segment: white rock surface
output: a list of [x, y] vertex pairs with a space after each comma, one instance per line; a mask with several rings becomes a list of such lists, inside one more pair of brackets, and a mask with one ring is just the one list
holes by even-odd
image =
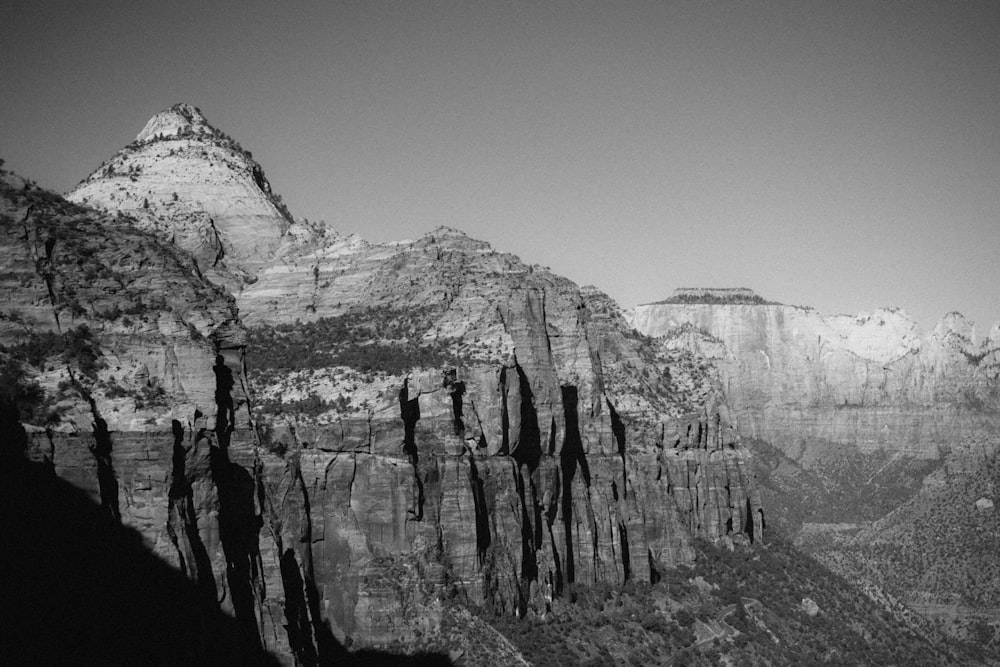
[[135, 217], [141, 226], [193, 253], [202, 271], [216, 282], [234, 288], [242, 278], [252, 277], [273, 255], [290, 226], [290, 218], [271, 188], [260, 167], [236, 142], [207, 123], [198, 109], [186, 104], [179, 104], [155, 115], [149, 120], [134, 142], [120, 151], [66, 195], [69, 200], [114, 212], [120, 211]]
[[1000, 420], [997, 386], [1000, 373], [1000, 326], [992, 327], [989, 337], [979, 341], [973, 325], [956, 312], [946, 316], [930, 331], [923, 334], [903, 311], [888, 308], [852, 316], [825, 316], [809, 308], [762, 303], [662, 303], [637, 306], [631, 317], [639, 332], [662, 338], [665, 346], [679, 341], [718, 360], [728, 398], [743, 434], [770, 441], [792, 458], [808, 465], [831, 443], [858, 447], [862, 451], [883, 450], [936, 459], [942, 449], [996, 442]]

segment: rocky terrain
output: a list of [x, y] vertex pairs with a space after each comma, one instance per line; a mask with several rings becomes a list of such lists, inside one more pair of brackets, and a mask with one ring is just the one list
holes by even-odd
[[[223, 201], [260, 167], [240, 162], [196, 110], [181, 104], [153, 118], [137, 139], [69, 195], [103, 214], [15, 182], [5, 192], [6, 266], [24, 267], [9, 276], [4, 349], [11, 366], [62, 413], [29, 420], [27, 458], [49, 463], [60, 478], [91, 489], [110, 515], [139, 534], [151, 550], [178, 568], [236, 619], [245, 656], [265, 650], [306, 660], [325, 644], [412, 645], [442, 628], [450, 598], [521, 617], [540, 613], [579, 584], [655, 579], [672, 566], [693, 562], [695, 537], [744, 544], [763, 536], [762, 510], [738, 435], [720, 415], [715, 378], [633, 334], [611, 300], [448, 229], [438, 230], [416, 241], [378, 246], [303, 224], [282, 229], [279, 216], [266, 216], [268, 197], [256, 196], [256, 212], [226, 217], [204, 202]], [[89, 332], [86, 374], [75, 358], [43, 346], [81, 325]], [[253, 339], [269, 342], [248, 353], [232, 299], [208, 279], [235, 291]], [[348, 328], [351, 342], [301, 338], [306, 325]], [[291, 367], [272, 357], [281, 343], [297, 345]], [[175, 285], [162, 260], [169, 257], [188, 286]], [[295, 409], [315, 396], [323, 410]], [[260, 387], [246, 386], [245, 361]], [[309, 362], [306, 349], [325, 352]], [[349, 398], [328, 408], [345, 390]], [[256, 392], [262, 405], [251, 413]]]
[[[641, 335], [611, 299], [446, 227], [397, 243], [376, 244], [289, 216], [249, 153], [209, 124], [197, 108], [181, 104], [155, 115], [137, 137], [63, 199], [3, 171], [0, 324], [5, 491], [4, 534], [30, 534], [26, 549], [5, 555], [30, 572], [37, 560], [65, 573], [91, 613], [64, 622], [72, 642], [34, 644], [28, 662], [64, 662], [83, 649], [112, 662], [136, 655], [104, 622], [151, 637], [152, 663], [327, 664], [334, 659], [369, 664], [403, 653], [437, 664], [575, 663], [655, 659], [653, 649], [695, 664], [712, 664], [720, 645], [735, 658], [794, 665], [766, 645], [793, 642], [814, 622], [837, 632], [816, 631], [808, 657], [853, 655], [850, 643], [891, 655], [889, 636], [907, 637], [924, 664], [962, 663], [974, 655], [895, 612], [881, 612], [840, 579], [789, 546], [764, 556], [766, 506], [756, 471], [768, 475], [743, 440], [775, 443], [764, 455], [805, 471], [825, 455], [811, 444], [819, 422], [792, 446], [774, 434], [809, 427], [809, 419], [782, 417], [763, 396], [798, 397], [815, 383], [818, 396], [864, 401], [873, 388], [835, 390], [832, 382], [791, 378], [812, 362], [766, 347], [786, 374], [779, 386], [740, 384], [738, 370], [748, 367], [751, 381], [770, 379], [770, 364], [740, 362], [733, 340], [698, 319], [698, 291], [680, 297], [688, 321], [651, 313]], [[931, 368], [912, 360], [903, 388], [935, 415], [942, 395], [968, 397], [961, 382], [974, 379], [973, 397], [988, 403], [995, 396], [995, 344], [959, 339], [948, 329]], [[587, 613], [589, 628], [613, 622], [618, 630], [598, 645], [580, 638], [563, 657], [535, 655], [528, 635], [546, 636], [582, 602], [606, 591], [628, 591], [615, 603]], [[58, 610], [64, 590], [37, 573], [10, 597], [27, 610], [15, 636], [32, 637]], [[146, 614], [102, 614], [101, 607], [122, 610], [109, 590], [144, 611], [146, 598], [177, 600], [160, 630]], [[873, 440], [856, 446], [862, 453], [894, 452], [931, 462], [941, 445], [883, 445]], [[832, 354], [846, 366], [859, 349], [891, 363], [887, 344], [856, 341]], [[649, 595], [659, 601], [642, 623], [618, 611]], [[937, 378], [960, 367], [962, 351], [979, 356], [978, 367], [950, 384]], [[795, 604], [766, 592], [778, 571], [792, 572], [781, 589]], [[717, 297], [752, 301], [738, 308], [781, 309], [742, 292]], [[990, 425], [987, 409], [982, 425], [958, 426], [973, 444]], [[83, 562], [66, 556], [65, 535], [82, 544]], [[73, 514], [38, 512], [46, 503], [73, 504]], [[649, 650], [630, 645], [633, 631], [645, 634]], [[743, 324], [737, 341], [754, 337], [755, 321]], [[775, 312], [772, 332], [782, 332], [784, 313]], [[886, 414], [895, 394], [882, 384]]]
[[258, 163], [232, 138], [208, 124], [199, 109], [187, 104], [178, 104], [152, 117], [133, 142], [107, 160], [66, 196], [70, 201], [128, 215], [139, 228], [148, 230], [194, 255], [202, 272], [211, 280], [233, 290], [265, 264], [279, 246], [291, 223], [291, 216], [271, 187]]
[[997, 621], [998, 581], [993, 554], [1000, 548], [1000, 524], [994, 511], [979, 507], [995, 500], [995, 465], [1000, 443], [1000, 324], [994, 325], [983, 338], [960, 314], [950, 313], [925, 333], [899, 309], [884, 309], [855, 316], [824, 316], [811, 309], [771, 303], [747, 290], [683, 290], [666, 301], [637, 307], [633, 316], [636, 328], [672, 346], [682, 345], [712, 358], [719, 369], [734, 422], [757, 454], [763, 496], [773, 518], [803, 547], [818, 554], [850, 578], [882, 585], [906, 602], [936, 618]]

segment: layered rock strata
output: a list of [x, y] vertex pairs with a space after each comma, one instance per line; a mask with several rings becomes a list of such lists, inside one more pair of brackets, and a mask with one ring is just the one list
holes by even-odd
[[976, 499], [994, 497], [992, 477], [1000, 447], [1000, 324], [981, 339], [972, 324], [956, 313], [947, 314], [932, 330], [923, 333], [901, 310], [885, 309], [853, 316], [823, 316], [811, 309], [774, 304], [740, 290], [687, 290], [665, 301], [635, 308], [634, 325], [668, 347], [696, 350], [715, 361], [734, 420], [756, 449], [765, 498], [799, 544], [844, 576], [868, 590], [886, 590], [930, 618], [950, 619], [949, 631], [966, 638], [975, 636], [975, 621], [995, 619], [1000, 590], [992, 570], [998, 535], [995, 516], [977, 509]]
[[[747, 455], [716, 398], [718, 382], [693, 364], [687, 353], [664, 351], [628, 330], [618, 307], [600, 291], [575, 285], [452, 229], [440, 228], [414, 241], [382, 245], [326, 234], [301, 248], [287, 248], [280, 261], [237, 295], [254, 334], [279, 329], [279, 343], [321, 329], [324, 322], [356, 321], [373, 346], [443, 349], [450, 360], [440, 369], [414, 367], [408, 372], [361, 368], [339, 351], [340, 367], [322, 360], [302, 371], [250, 374], [266, 382], [259, 395], [287, 401], [260, 418], [270, 424], [265, 447], [296, 458], [312, 508], [323, 507], [324, 526], [309, 523], [314, 547], [308, 556], [328, 598], [337, 633], [381, 643], [422, 629], [405, 618], [441, 614], [433, 600], [457, 593], [462, 599], [517, 614], [542, 613], [553, 596], [568, 595], [576, 583], [656, 580], [665, 568], [692, 562], [692, 537], [744, 541], [760, 538], [764, 520]], [[312, 394], [326, 402], [315, 413], [298, 412], [288, 404]], [[270, 358], [250, 352], [249, 364], [267, 368]], [[336, 396], [353, 396], [350, 405], [333, 407]]]
[[[115, 215], [103, 215], [22, 184], [5, 188], [5, 265], [24, 267], [4, 277], [3, 359], [16, 365], [22, 381], [40, 386], [51, 410], [31, 412], [28, 455], [49, 465], [58, 476], [92, 493], [113, 524], [137, 530], [148, 547], [185, 574], [205, 602], [233, 615], [244, 657], [271, 651], [302, 663], [339, 654], [348, 640], [364, 645], [411, 644], [434, 631], [444, 609], [454, 599], [520, 615], [543, 613], [553, 596], [570, 596], [578, 583], [656, 580], [665, 569], [693, 560], [692, 539], [744, 542], [762, 537], [763, 515], [748, 457], [720, 399], [717, 377], [686, 350], [665, 350], [631, 331], [612, 300], [444, 227], [414, 241], [375, 245], [306, 223], [289, 224], [248, 159], [193, 108], [181, 105], [154, 117], [136, 140], [71, 194]], [[290, 366], [272, 364], [272, 349], [248, 347], [231, 298], [204, 278], [232, 288], [253, 338], [268, 334], [304, 350]], [[351, 339], [295, 340], [308, 323], [349, 333]], [[281, 406], [315, 395], [320, 413], [295, 412]], [[251, 409], [255, 392], [278, 409]], [[31, 351], [38, 341], [52, 345], [39, 356]]]
[[687, 326], [708, 336], [691, 340], [696, 348], [716, 357], [730, 407], [734, 410], [744, 435], [768, 441], [807, 467], [822, 457], [822, 448], [849, 445], [863, 452], [881, 451], [924, 458], [939, 458], [941, 451], [960, 444], [971, 449], [995, 440], [1000, 426], [1000, 324], [994, 326], [986, 338], [978, 339], [974, 326], [957, 313], [947, 315], [930, 331], [922, 334], [904, 312], [890, 308], [853, 316], [824, 316], [808, 308], [772, 304], [678, 303], [643, 304], [633, 311], [636, 329], [650, 336], [667, 337]]
[[192, 253], [197, 259], [200, 269], [215, 282], [234, 290], [243, 280], [251, 279], [258, 269], [276, 250], [291, 224], [291, 217], [269, 184], [260, 165], [235, 140], [210, 125], [198, 109], [188, 104], [177, 104], [152, 117], [133, 142], [114, 155], [65, 196], [71, 201], [130, 216], [138, 226]]

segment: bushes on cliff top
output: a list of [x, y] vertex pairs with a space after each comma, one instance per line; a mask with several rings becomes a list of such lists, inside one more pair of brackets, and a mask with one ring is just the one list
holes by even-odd
[[334, 317], [325, 317], [311, 322], [254, 327], [249, 330], [250, 369], [252, 373], [268, 376], [275, 371], [292, 371], [339, 366], [346, 366], [365, 372], [379, 371], [394, 374], [403, 374], [414, 368], [454, 365], [459, 361], [448, 349], [451, 339], [424, 340], [423, 336], [433, 325], [433, 311], [428, 309], [397, 310], [370, 308]]

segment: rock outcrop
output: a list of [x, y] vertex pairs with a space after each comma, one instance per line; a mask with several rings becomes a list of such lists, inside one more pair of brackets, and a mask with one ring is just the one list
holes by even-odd
[[978, 499], [992, 493], [1000, 439], [1000, 323], [981, 339], [971, 322], [952, 312], [925, 334], [901, 310], [885, 309], [853, 316], [823, 316], [812, 309], [775, 304], [742, 291], [688, 290], [666, 301], [637, 307], [633, 315], [635, 326], [668, 347], [696, 350], [718, 366], [733, 419], [756, 451], [763, 498], [800, 546], [867, 590], [886, 590], [929, 618], [951, 620], [949, 631], [971, 637], [970, 622], [995, 618], [1000, 592], [993, 555], [1000, 537], [995, 517], [976, 509]]
[[[720, 401], [718, 379], [685, 350], [664, 350], [630, 330], [613, 300], [444, 227], [414, 241], [375, 245], [302, 222], [287, 226], [265, 204], [228, 219], [201, 203], [209, 187], [215, 206], [243, 187], [232, 163], [219, 174], [204, 165], [241, 157], [191, 107], [179, 106], [154, 118], [133, 145], [72, 193], [75, 200], [100, 205], [107, 215], [4, 177], [5, 266], [17, 267], [0, 284], [5, 301], [0, 327], [4, 361], [38, 400], [20, 405], [27, 432], [27, 455], [91, 494], [113, 526], [136, 530], [148, 548], [182, 572], [207, 606], [233, 616], [241, 655], [248, 660], [267, 651], [302, 662], [338, 655], [344, 644], [415, 646], [434, 633], [455, 599], [522, 616], [544, 612], [555, 596], [570, 596], [577, 584], [655, 580], [668, 568], [693, 561], [695, 537], [728, 543], [761, 539], [764, 516], [748, 456]], [[225, 256], [211, 260], [212, 243], [198, 240], [210, 218]], [[248, 333], [236, 319], [236, 303], [252, 327]], [[205, 278], [235, 289], [236, 301]], [[300, 408], [315, 397], [318, 411]]]
[[808, 467], [821, 457], [824, 448], [850, 446], [866, 453], [876, 450], [937, 459], [942, 448], [975, 447], [995, 439], [1000, 420], [1000, 323], [992, 328], [986, 338], [978, 339], [973, 325], [956, 313], [947, 315], [925, 335], [901, 310], [885, 309], [853, 316], [823, 316], [811, 309], [773, 304], [715, 303], [680, 302], [640, 305], [633, 314], [636, 329], [650, 336], [672, 336], [684, 326], [707, 335], [690, 341], [696, 348], [717, 359], [728, 401], [744, 435], [769, 441], [790, 458]]
[[[231, 296], [204, 280], [190, 255], [136, 228], [131, 220], [76, 205], [8, 173], [0, 171], [0, 264], [7, 268], [0, 283], [0, 369], [6, 385], [0, 397], [0, 412], [18, 411], [22, 437], [5, 422], [0, 438], [6, 473], [23, 466], [26, 475], [42, 476], [29, 492], [41, 497], [45, 488], [64, 500], [71, 497], [58, 480], [70, 483], [90, 496], [95, 511], [78, 506], [53, 509], [53, 516], [100, 516], [100, 526], [67, 525], [88, 542], [80, 545], [82, 563], [69, 563], [66, 554], [44, 554], [42, 562], [60, 562], [69, 572], [108, 567], [98, 578], [114, 590], [145, 591], [167, 584], [128, 581], [138, 571], [159, 572], [154, 566], [139, 565], [134, 554], [119, 574], [113, 570], [117, 559], [142, 551], [138, 543], [172, 565], [192, 583], [188, 588], [175, 581], [176, 597], [163, 601], [164, 623], [184, 625], [187, 631], [207, 633], [221, 614], [242, 615], [238, 593], [258, 578], [246, 570], [253, 540], [240, 540], [257, 532], [252, 512], [233, 498], [239, 475], [226, 458], [230, 430], [248, 419], [243, 369], [244, 336]], [[242, 643], [241, 662], [257, 662], [263, 655], [263, 643], [246, 645], [246, 633], [224, 623], [231, 635], [175, 648], [177, 660], [203, 662]], [[93, 633], [72, 631], [98, 655], [115, 655], [132, 641], [88, 618], [79, 622]], [[132, 619], [150, 617], [144, 610], [125, 607], [137, 603], [135, 592], [114, 600], [109, 592], [103, 622], [131, 627]], [[21, 620], [38, 633], [42, 629], [31, 622], [62, 627], [61, 613], [55, 618]], [[10, 599], [12, 607], [45, 607], [53, 603]], [[66, 590], [89, 590], [90, 582], [65, 582]], [[19, 544], [18, 562], [26, 560], [34, 545]], [[32, 595], [43, 595], [54, 586], [38, 580]], [[48, 655], [46, 646], [35, 646], [28, 655]], [[14, 527], [38, 510], [11, 518]], [[95, 606], [88, 600], [79, 609]]]
[[[715, 397], [720, 387], [682, 352], [665, 352], [629, 330], [617, 305], [594, 288], [583, 288], [446, 227], [410, 242], [372, 244], [327, 233], [302, 246], [284, 248], [280, 261], [237, 295], [260, 353], [248, 356], [252, 377], [266, 406], [258, 421], [270, 423], [266, 448], [296, 457], [312, 508], [323, 507], [324, 526], [312, 526], [310, 559], [326, 588], [337, 633], [380, 643], [422, 630], [407, 617], [433, 618], [441, 610], [428, 602], [450, 589], [473, 604], [489, 604], [510, 614], [543, 613], [551, 597], [568, 594], [576, 583], [655, 581], [667, 567], [692, 562], [691, 538], [746, 541], [762, 537], [763, 516], [746, 453]], [[422, 364], [414, 352], [435, 349], [444, 361], [437, 369]], [[366, 351], [370, 345], [406, 359], [373, 360]], [[326, 353], [305, 361], [317, 346]], [[277, 359], [267, 351], [290, 350]]]
[[200, 269], [212, 280], [232, 290], [255, 274], [277, 249], [291, 222], [291, 217], [269, 184], [260, 165], [236, 141], [210, 125], [198, 109], [188, 104], [177, 104], [151, 118], [133, 142], [114, 155], [66, 195], [70, 201], [130, 216], [138, 226], [190, 252], [197, 258]]

